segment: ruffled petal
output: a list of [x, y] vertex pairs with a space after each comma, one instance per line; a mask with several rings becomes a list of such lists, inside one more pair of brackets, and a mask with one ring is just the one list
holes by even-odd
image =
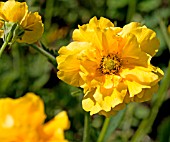
[[91, 19], [90, 20], [88, 25], [90, 29], [101, 28], [99, 29], [103, 30], [109, 27], [114, 27], [114, 24], [109, 20], [103, 17], [100, 17], [100, 19], [98, 21], [96, 17], [94, 17]]
[[[131, 80], [142, 83], [143, 84], [149, 85], [154, 82], [158, 82], [158, 79], [159, 81], [162, 77], [160, 76], [164, 76], [163, 75], [156, 73], [156, 69], [153, 69], [151, 65], [148, 68], [139, 66], [129, 66], [129, 68], [122, 69], [121, 73], [120, 71], [120, 76], [125, 79], [130, 80]], [[162, 71], [158, 71], [161, 72], [162, 74]]]
[[41, 98], [33, 93], [27, 93], [25, 96], [17, 100], [16, 101], [16, 109], [17, 109], [19, 110], [14, 112], [14, 116], [16, 116], [16, 120], [21, 120], [19, 119], [20, 115], [18, 114], [25, 114], [25, 119], [22, 118], [22, 121], [24, 122], [19, 122], [17, 123], [22, 123], [22, 124], [27, 123], [28, 125], [32, 125], [36, 127], [37, 126], [41, 125], [44, 121], [46, 117], [46, 115], [44, 113], [44, 106], [43, 101], [40, 99]]
[[83, 99], [82, 102], [82, 106], [85, 111], [91, 111], [94, 105], [94, 102], [89, 98], [85, 98], [87, 99]]
[[1, 29], [3, 27], [3, 23], [4, 22], [0, 21], [0, 37], [1, 39], [3, 37], [4, 31], [2, 30]]
[[104, 56], [107, 56], [109, 54], [120, 54], [121, 51], [125, 43], [122, 37], [121, 38], [118, 34], [119, 31], [120, 33], [121, 29], [122, 28], [118, 28], [114, 27], [116, 28], [109, 28], [105, 31], [102, 34], [102, 51]]
[[79, 29], [74, 30], [73, 33], [73, 40], [76, 41], [81, 41], [90, 42], [96, 46], [97, 48], [102, 49], [103, 49], [102, 44], [102, 32], [100, 32], [108, 28], [109, 27], [114, 27], [114, 25], [111, 21], [107, 19], [102, 17], [101, 17], [98, 21], [96, 17], [93, 17], [89, 22], [89, 24], [85, 24], [81, 26], [79, 26]]
[[134, 97], [134, 101], [137, 102], [143, 102], [151, 100], [151, 99], [153, 95], [153, 94], [157, 92], [159, 86], [158, 85], [157, 83], [156, 85], [155, 85], [148, 89], [143, 89], [143, 91], [135, 96]]
[[2, 8], [3, 8], [4, 4], [4, 2], [0, 2], [0, 19], [5, 19]]
[[128, 64], [133, 65], [147, 66], [149, 64], [150, 58], [147, 54], [140, 49], [140, 46], [138, 42], [137, 41], [136, 37], [132, 34], [129, 34], [125, 36], [124, 39], [125, 41], [126, 39], [126, 42], [123, 48], [122, 49], [121, 55], [123, 62], [124, 65]]
[[118, 87], [114, 89], [112, 95], [111, 94], [112, 100], [111, 104], [112, 108], [113, 108], [120, 104], [122, 104], [124, 101], [124, 99], [127, 93], [127, 85], [123, 83], [121, 83], [117, 86]]
[[159, 41], [157, 37], [156, 38], [156, 34], [153, 30], [149, 29], [145, 26], [141, 26], [141, 24], [140, 23], [133, 22], [129, 24], [128, 24], [123, 27], [122, 34], [124, 36], [130, 33], [134, 34], [136, 36], [137, 40], [140, 45], [141, 50], [149, 54], [149, 55], [154, 56], [158, 50], [159, 46]]
[[82, 25], [84, 26], [79, 26], [79, 29], [74, 30], [73, 33], [73, 39], [74, 41], [89, 42], [91, 43], [98, 48], [100, 49], [104, 48], [102, 46], [102, 33], [99, 29], [93, 30], [95, 29], [88, 29], [87, 25]]
[[116, 75], [105, 75], [105, 77], [103, 78], [105, 78], [103, 87], [107, 89], [115, 87], [117, 87], [120, 82], [122, 79], [120, 76]]
[[118, 87], [113, 90], [111, 95], [109, 96], [104, 97], [104, 100], [102, 106], [102, 110], [98, 113], [104, 115], [107, 117], [110, 117], [111, 115], [115, 115], [117, 112], [118, 111], [123, 109], [126, 105], [125, 106], [125, 101], [124, 101], [127, 94], [127, 87], [124, 83], [120, 83]]
[[91, 44], [84, 42], [72, 42], [66, 47], [62, 47], [59, 51], [60, 56], [56, 57], [58, 64], [59, 62], [58, 67], [59, 70], [57, 74], [59, 78], [67, 83], [68, 83], [75, 86], [79, 86], [83, 85], [83, 81], [81, 77], [79, 71], [80, 73], [80, 61], [84, 59], [83, 58], [81, 55], [85, 49], [87, 49], [91, 48]]
[[60, 140], [64, 140], [64, 130], [66, 130], [70, 128], [70, 122], [68, 118], [67, 113], [64, 111], [61, 112], [54, 117], [53, 119], [46, 123], [43, 127], [43, 131], [47, 138], [45, 138], [49, 140], [47, 141], [58, 140], [58, 141]]
[[83, 109], [87, 110], [85, 111], [90, 111], [91, 116], [92, 115], [96, 113], [101, 113], [105, 115], [106, 115], [106, 112], [108, 112], [108, 114], [112, 114], [114, 111], [114, 113], [126, 105], [122, 105], [124, 102], [125, 97], [127, 93], [127, 85], [121, 83], [115, 88], [107, 89], [99, 86], [94, 90], [87, 92], [87, 93], [83, 99], [82, 103]]
[[145, 88], [152, 88], [149, 86], [140, 84], [140, 83], [134, 81], [130, 81], [126, 80], [125, 83], [127, 84], [129, 93], [131, 98], [132, 97], [133, 97], [139, 93]]
[[38, 141], [39, 137], [37, 131], [37, 130], [43, 123], [46, 117], [46, 115], [44, 113], [44, 106], [42, 101], [39, 97], [32, 93], [27, 93], [25, 96], [17, 99], [13, 99], [9, 98], [0, 99], [0, 139], [4, 141], [4, 142], [15, 141], [27, 141], [25, 140], [32, 141]]
[[103, 87], [108, 89], [113, 87], [113, 85], [112, 76], [108, 75], [107, 76], [106, 74], [104, 83]]
[[1, 5], [0, 8], [1, 8], [0, 13], [0, 17], [4, 19], [5, 21], [16, 22], [20, 22], [18, 23], [22, 22], [23, 18], [24, 19], [28, 12], [28, 7], [26, 3], [27, 2], [18, 2], [14, 0], [10, 0], [8, 1], [0, 4]]
[[58, 78], [69, 84], [73, 85], [74, 86], [81, 86], [83, 83], [83, 81], [81, 77], [79, 72], [80, 72], [79, 66], [80, 62], [79, 59], [78, 61], [74, 55], [69, 55], [62, 64], [58, 65], [59, 72], [58, 70], [57, 74]]
[[96, 89], [93, 89], [93, 90], [86, 92], [86, 93], [82, 101], [82, 106], [84, 110], [89, 111], [90, 111], [90, 115], [96, 114], [97, 113], [102, 110], [102, 109], [98, 102], [96, 102], [93, 96], [96, 91]]
[[21, 25], [24, 29], [25, 30], [24, 35], [20, 38], [22, 39], [18, 39], [17, 41], [23, 43], [28, 43], [30, 44], [35, 42], [40, 39], [44, 31], [44, 26], [42, 22], [41, 17], [37, 12], [33, 13], [29, 13], [21, 24]]

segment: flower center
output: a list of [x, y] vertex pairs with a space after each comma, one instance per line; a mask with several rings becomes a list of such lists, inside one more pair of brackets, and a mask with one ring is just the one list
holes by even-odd
[[117, 55], [113, 54], [108, 54], [108, 55], [103, 57], [100, 64], [100, 71], [104, 74], [117, 74], [119, 71], [121, 67], [122, 62], [121, 60]]

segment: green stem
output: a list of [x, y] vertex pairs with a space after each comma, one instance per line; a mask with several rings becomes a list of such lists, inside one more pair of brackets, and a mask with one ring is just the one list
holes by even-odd
[[28, 44], [35, 49], [43, 55], [48, 58], [51, 63], [56, 67], [57, 67], [57, 65], [56, 58], [52, 55], [46, 51], [41, 47], [36, 46], [38, 45], [32, 44]]
[[49, 29], [51, 25], [51, 20], [53, 15], [54, 5], [54, 0], [50, 0], [46, 1], [45, 15], [44, 18], [45, 16], [45, 22], [44, 23], [45, 27], [45, 31], [49, 30]]
[[136, 0], [128, 0], [128, 11], [127, 12], [126, 23], [129, 23], [131, 20], [136, 10]]
[[167, 32], [167, 28], [162, 20], [161, 19], [159, 23], [160, 27], [160, 28], [164, 37], [165, 40], [169, 49], [170, 52], [170, 37], [169, 37]]
[[167, 90], [170, 85], [169, 79], [170, 77], [170, 62], [169, 65], [166, 71], [166, 73], [163, 79], [160, 87], [157, 94], [157, 97], [154, 104], [153, 105], [152, 109], [151, 110], [150, 116], [146, 119], [142, 121], [138, 129], [135, 134], [132, 138], [131, 142], [140, 142], [147, 133], [150, 132], [151, 129], [155, 119], [158, 113], [159, 109], [163, 102], [166, 95], [167, 94], [165, 94]]
[[5, 49], [10, 41], [13, 35], [13, 34], [12, 30], [11, 33], [10, 31], [6, 39], [0, 49], [0, 58], [2, 54]]
[[0, 58], [2, 54], [8, 44], [8, 42], [6, 40], [1, 47], [0, 50]]
[[84, 129], [83, 138], [83, 142], [89, 142], [89, 137], [90, 127], [89, 123], [90, 125], [89, 118], [89, 113], [87, 112], [85, 112], [84, 125]]
[[105, 120], [101, 131], [98, 139], [97, 142], [103, 142], [106, 132], [110, 122], [111, 118], [110, 116], [109, 118], [105, 118]]

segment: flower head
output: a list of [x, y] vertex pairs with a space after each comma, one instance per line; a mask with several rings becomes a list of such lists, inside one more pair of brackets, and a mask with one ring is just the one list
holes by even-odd
[[61, 112], [48, 122], [44, 124], [43, 124], [46, 117], [44, 113], [44, 106], [42, 101], [39, 97], [32, 93], [27, 93], [25, 96], [18, 99], [14, 99], [8, 98], [0, 99], [0, 141], [7, 142], [38, 142], [46, 142], [57, 141], [66, 142], [68, 141], [64, 139], [64, 130], [68, 129], [70, 125], [68, 118], [68, 117], [65, 111]]
[[[41, 16], [36, 12], [34, 13], [28, 12], [28, 7], [26, 3], [24, 2], [18, 2], [14, 0], [9, 0], [6, 2], [0, 2], [0, 20], [3, 21], [11, 23], [17, 23], [20, 28], [21, 29], [25, 32], [23, 32], [21, 37], [19, 34], [18, 42], [33, 43], [35, 42], [41, 37], [44, 30], [43, 24], [42, 23]], [[2, 28], [2, 25], [0, 25], [0, 28]], [[0, 33], [1, 35], [1, 31]]]
[[83, 88], [85, 94], [82, 103], [83, 109], [86, 111], [90, 111], [91, 115], [98, 113], [103, 114], [101, 115], [109, 116], [124, 108], [125, 104], [132, 102], [142, 102], [147, 101], [151, 99], [153, 93], [157, 90], [158, 86], [158, 81], [163, 77], [163, 73], [160, 69], [153, 66], [150, 63], [151, 57], [155, 55], [158, 50], [159, 45], [159, 41], [156, 36], [155, 32], [145, 26], [143, 26], [136, 22], [133, 22], [127, 25], [122, 28], [118, 27], [115, 27], [113, 23], [107, 19], [102, 17], [99, 20], [95, 17], [89, 21], [89, 23], [81, 26], [73, 32], [73, 42], [66, 46], [62, 47], [59, 51], [59, 56], [56, 58], [58, 63], [58, 77], [62, 80], [71, 85], [77, 86]]

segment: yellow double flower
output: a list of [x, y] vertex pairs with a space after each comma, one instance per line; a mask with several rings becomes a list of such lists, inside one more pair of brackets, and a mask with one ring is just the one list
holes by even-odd
[[[18, 2], [14, 0], [9, 0], [6, 2], [0, 2], [0, 36], [3, 37], [6, 32], [10, 32], [7, 30], [12, 30], [12, 26], [11, 29], [7, 29], [10, 24], [13, 26], [14, 29], [17, 25], [20, 28], [16, 29], [20, 31], [14, 31], [19, 33], [18, 34], [16, 33], [15, 32], [13, 36], [17, 36], [12, 38], [14, 38], [19, 42], [30, 43], [28, 44], [36, 42], [42, 36], [44, 29], [43, 23], [42, 22], [41, 17], [37, 12], [31, 13], [33, 12], [28, 12], [28, 7], [26, 3], [27, 2]], [[16, 34], [18, 35], [15, 35]]]
[[62, 80], [71, 85], [76, 86], [83, 88], [85, 94], [82, 102], [82, 106], [85, 111], [90, 111], [91, 115], [98, 113], [107, 116], [113, 115], [118, 111], [124, 108], [126, 103], [133, 102], [142, 102], [150, 100], [153, 94], [157, 91], [158, 87], [158, 83], [163, 76], [163, 72], [162, 70], [151, 65], [150, 60], [155, 55], [158, 50], [159, 45], [159, 41], [157, 37], [155, 32], [145, 26], [143, 26], [139, 23], [133, 22], [124, 26], [123, 28], [115, 27], [113, 23], [109, 20], [102, 17], [98, 20], [95, 16], [88, 23], [81, 26], [73, 32], [73, 42], [66, 46], [61, 47], [59, 51], [59, 56], [57, 57], [58, 67], [58, 77]]
[[67, 141], [64, 137], [64, 130], [66, 130], [70, 127], [70, 123], [66, 112], [65, 111], [61, 112], [54, 117], [53, 119], [48, 122], [44, 124], [44, 119], [45, 121], [46, 116], [44, 112], [44, 106], [43, 102], [40, 98], [40, 97], [32, 93], [27, 93], [25, 96], [17, 99], [5, 98], [1, 98], [0, 101], [0, 141], [3, 142], [67, 142]]

